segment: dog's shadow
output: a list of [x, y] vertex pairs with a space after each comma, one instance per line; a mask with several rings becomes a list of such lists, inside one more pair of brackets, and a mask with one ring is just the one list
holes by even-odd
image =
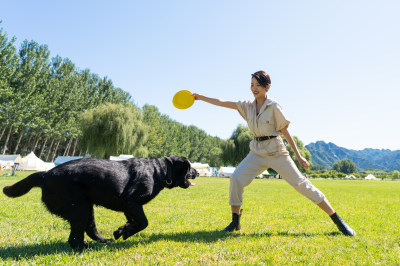
[[[239, 237], [244, 236], [239, 233], [228, 233], [217, 231], [199, 231], [195, 232], [163, 233], [137, 236], [124, 241], [120, 240], [106, 244], [99, 243], [94, 241], [88, 241], [89, 247], [85, 252], [87, 252], [105, 249], [114, 250], [125, 249], [134, 247], [140, 244], [146, 244], [164, 240], [179, 242], [190, 242], [211, 243], [222, 239]], [[24, 245], [0, 248], [0, 257], [2, 260], [11, 259], [18, 260], [33, 257], [37, 255], [49, 255], [58, 253], [75, 254], [66, 241], [58, 241], [54, 242], [38, 244]], [[277, 236], [300, 237], [317, 237], [322, 235], [329, 236], [336, 236], [338, 233], [329, 233], [317, 234], [278, 232]], [[270, 237], [275, 234], [268, 232], [263, 233], [249, 234], [243, 235], [248, 237]]]
[[[131, 248], [140, 244], [145, 244], [165, 240], [180, 242], [205, 242], [210, 243], [226, 238], [237, 237], [241, 235], [236, 233], [228, 234], [224, 232], [214, 231], [199, 231], [197, 232], [162, 233], [156, 234], [144, 235], [133, 237], [125, 241], [120, 240], [106, 244], [99, 243], [94, 241], [88, 241], [89, 248], [85, 252], [92, 250], [100, 250], [106, 248], [112, 250]], [[66, 241], [55, 241], [55, 242], [36, 244], [12, 246], [3, 248], [0, 248], [0, 259], [4, 260], [9, 259], [13, 259], [17, 260], [25, 258], [33, 257], [36, 255], [49, 255], [59, 253], [74, 254], [74, 252]]]

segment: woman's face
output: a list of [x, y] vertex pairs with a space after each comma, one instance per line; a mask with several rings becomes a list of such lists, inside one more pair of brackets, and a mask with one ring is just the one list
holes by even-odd
[[[256, 99], [258, 98], [260, 99], [265, 98], [267, 92], [265, 87], [259, 84], [257, 80], [254, 78], [252, 78], [251, 83], [251, 90], [253, 94]], [[269, 88], [269, 85], [268, 86]]]

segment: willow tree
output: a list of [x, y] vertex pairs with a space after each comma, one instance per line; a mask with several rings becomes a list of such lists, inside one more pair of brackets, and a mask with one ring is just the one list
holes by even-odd
[[92, 156], [101, 157], [108, 159], [111, 155], [128, 154], [136, 156], [147, 156], [147, 149], [144, 145], [147, 135], [147, 128], [142, 121], [142, 116], [140, 110], [132, 104], [112, 104], [108, 103], [99, 107], [85, 111], [82, 116], [81, 121], [81, 127], [82, 135], [79, 143], [83, 149], [87, 149]]
[[249, 144], [252, 139], [253, 139], [253, 135], [247, 126], [239, 125], [232, 134], [231, 138], [224, 142], [221, 147], [222, 149], [222, 159], [225, 164], [230, 164], [235, 166], [239, 164], [245, 157], [250, 151]]

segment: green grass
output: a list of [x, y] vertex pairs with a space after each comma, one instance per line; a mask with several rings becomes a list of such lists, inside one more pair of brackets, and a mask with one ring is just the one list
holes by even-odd
[[[228, 200], [229, 179], [217, 178], [197, 178], [197, 185], [186, 190], [179, 188], [162, 191], [159, 196], [144, 207], [150, 224], [148, 228], [125, 241], [121, 240], [106, 245], [95, 242], [85, 236], [85, 240], [89, 243], [90, 249], [78, 254], [72, 252], [67, 243], [69, 232], [69, 225], [61, 219], [50, 214], [40, 202], [41, 190], [36, 188], [26, 195], [15, 199], [8, 198], [1, 192], [0, 199], [0, 264], [104, 264], [108, 265], [145, 264], [273, 264], [363, 265], [368, 264], [400, 265], [400, 182], [384, 181], [311, 180], [319, 189], [323, 191], [339, 214], [356, 230], [357, 236], [352, 238], [341, 235], [329, 218], [316, 206], [299, 194], [283, 180], [255, 180], [245, 190], [241, 232], [229, 234], [218, 232], [230, 222], [231, 216]], [[95, 211], [98, 228], [101, 234], [106, 237], [111, 237], [114, 230], [126, 222], [123, 214], [97, 207]], [[0, 189], [15, 182], [19, 178], [13, 177], [0, 177]]]

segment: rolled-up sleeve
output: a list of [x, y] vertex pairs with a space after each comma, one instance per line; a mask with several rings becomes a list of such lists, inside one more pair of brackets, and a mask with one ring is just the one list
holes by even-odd
[[237, 107], [240, 114], [247, 122], [248, 112], [248, 107], [249, 103], [246, 101], [240, 101], [236, 102]]
[[290, 121], [286, 119], [282, 109], [279, 104], [274, 104], [274, 115], [276, 131], [278, 131], [278, 132], [290, 124]]

